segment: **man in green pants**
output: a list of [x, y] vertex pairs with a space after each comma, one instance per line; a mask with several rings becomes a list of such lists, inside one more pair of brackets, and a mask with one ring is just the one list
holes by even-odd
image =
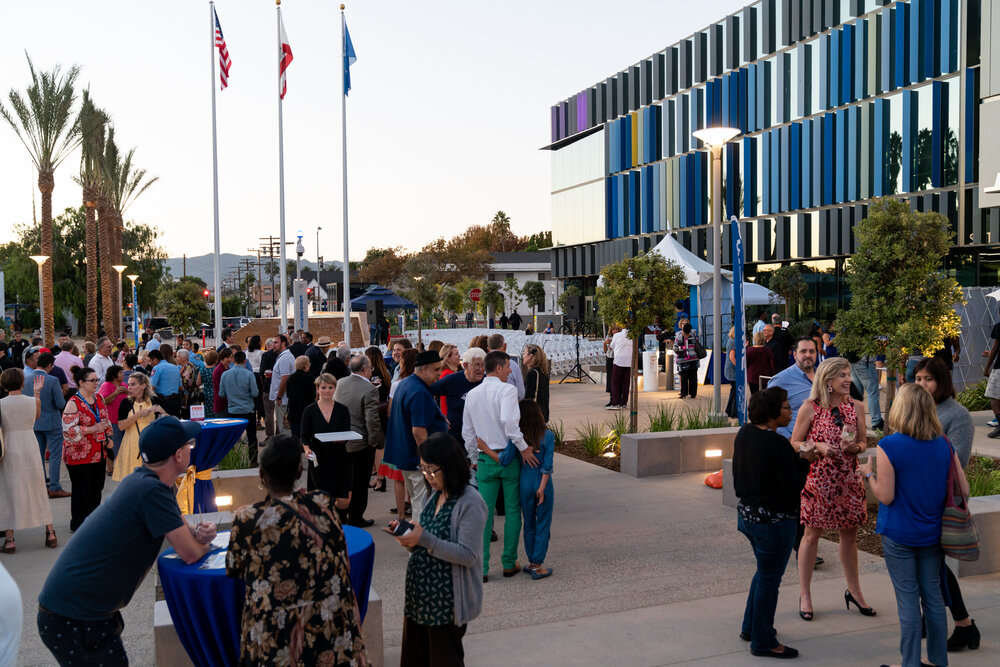
[[467, 394], [464, 411], [462, 435], [474, 469], [479, 490], [490, 512], [484, 531], [483, 556], [483, 581], [488, 581], [490, 550], [490, 538], [493, 527], [493, 510], [501, 486], [504, 494], [504, 543], [501, 557], [504, 577], [512, 577], [520, 571], [517, 555], [521, 526], [521, 515], [519, 499], [519, 476], [521, 463], [516, 457], [506, 466], [499, 464], [499, 455], [511, 441], [516, 446], [525, 465], [537, 467], [538, 461], [525, 441], [519, 427], [520, 414], [516, 387], [506, 383], [510, 370], [508, 356], [503, 351], [493, 351], [487, 354], [485, 362], [486, 376], [481, 384]]

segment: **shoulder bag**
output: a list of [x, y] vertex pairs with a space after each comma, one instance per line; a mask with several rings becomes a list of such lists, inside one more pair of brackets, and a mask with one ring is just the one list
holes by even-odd
[[698, 359], [703, 359], [707, 356], [707, 352], [703, 345], [702, 345], [697, 337], [692, 337], [693, 342], [695, 351]]
[[968, 506], [968, 498], [962, 491], [958, 481], [958, 476], [963, 474], [956, 457], [952, 454], [947, 487], [947, 492], [942, 520], [940, 542], [945, 555], [964, 561], [974, 561], [979, 559], [979, 534]]

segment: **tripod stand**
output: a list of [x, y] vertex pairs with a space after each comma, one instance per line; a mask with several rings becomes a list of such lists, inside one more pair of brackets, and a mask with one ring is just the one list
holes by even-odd
[[578, 319], [573, 322], [573, 329], [575, 341], [575, 364], [558, 383], [561, 384], [571, 378], [578, 382], [582, 382], [585, 378], [596, 384], [596, 382], [582, 367], [580, 363], [580, 330], [583, 323], [582, 319]]

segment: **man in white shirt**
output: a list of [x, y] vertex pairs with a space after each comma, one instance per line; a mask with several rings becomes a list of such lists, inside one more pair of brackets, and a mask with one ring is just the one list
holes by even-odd
[[613, 362], [611, 388], [611, 399], [607, 409], [623, 409], [627, 407], [629, 392], [634, 341], [629, 336], [629, 331], [623, 328], [612, 336], [610, 348], [613, 353]]
[[272, 371], [269, 398], [275, 403], [275, 435], [281, 432], [287, 415], [288, 398], [285, 392], [288, 378], [295, 372], [294, 362], [295, 358], [289, 349], [288, 339], [284, 334], [274, 338], [273, 347], [278, 356]]
[[[525, 441], [519, 427], [520, 414], [516, 388], [506, 382], [510, 372], [510, 360], [504, 351], [492, 351], [486, 355], [486, 376], [481, 385], [469, 391], [465, 403], [462, 432], [464, 443], [475, 468], [479, 491], [491, 512], [484, 529], [483, 553], [483, 575], [486, 582], [489, 569], [490, 541], [493, 525], [493, 509], [502, 486], [504, 498], [504, 543], [501, 557], [504, 577], [511, 577], [520, 572], [517, 554], [521, 523], [519, 481], [521, 464], [516, 455], [506, 467], [499, 462], [499, 455], [513, 442], [525, 464], [537, 468], [538, 461]], [[487, 451], [479, 451], [481, 442]]]
[[113, 344], [108, 337], [101, 337], [96, 341], [97, 352], [91, 359], [88, 366], [96, 371], [100, 383], [104, 381], [107, 371], [113, 363], [110, 357], [113, 348]]

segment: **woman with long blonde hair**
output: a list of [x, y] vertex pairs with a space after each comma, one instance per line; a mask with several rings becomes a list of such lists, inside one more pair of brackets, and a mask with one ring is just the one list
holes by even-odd
[[550, 365], [543, 349], [535, 344], [526, 344], [522, 351], [522, 360], [527, 372], [525, 376], [525, 399], [533, 400], [538, 403], [547, 424], [549, 418], [549, 399]]
[[862, 615], [874, 616], [876, 611], [867, 605], [860, 588], [857, 549], [857, 533], [868, 517], [864, 487], [858, 472], [858, 455], [866, 449], [866, 437], [864, 405], [849, 396], [852, 377], [850, 362], [842, 357], [830, 357], [817, 367], [809, 399], [803, 403], [797, 416], [791, 440], [793, 446], [803, 451], [815, 448], [819, 457], [813, 462], [801, 495], [800, 520], [805, 528], [798, 555], [800, 590], [799, 614], [803, 620], [811, 621], [814, 615], [810, 586], [820, 535], [825, 530], [839, 530], [839, 553], [847, 585], [844, 595], [845, 605], [855, 604]]

